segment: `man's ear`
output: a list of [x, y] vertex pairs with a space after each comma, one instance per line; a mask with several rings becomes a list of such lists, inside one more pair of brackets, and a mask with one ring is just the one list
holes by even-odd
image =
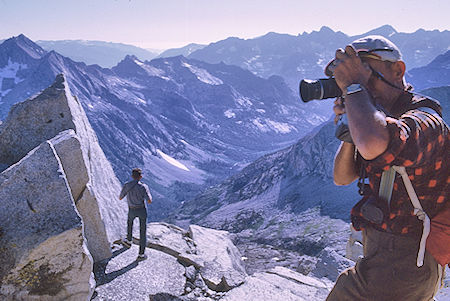
[[396, 78], [401, 79], [402, 79], [405, 73], [406, 67], [404, 62], [402, 61], [398, 61], [393, 64], [392, 65], [392, 70]]

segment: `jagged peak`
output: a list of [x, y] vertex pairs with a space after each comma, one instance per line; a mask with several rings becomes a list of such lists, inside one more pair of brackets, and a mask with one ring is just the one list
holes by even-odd
[[37, 44], [24, 35], [25, 34], [21, 34], [17, 36], [14, 36], [4, 41], [2, 44], [3, 47], [15, 47], [19, 48], [32, 58], [35, 59], [39, 59], [45, 55], [46, 51]]
[[396, 29], [390, 25], [386, 24], [386, 25], [381, 26], [370, 31], [364, 34], [365, 35], [381, 35], [387, 37], [391, 36], [398, 33]]
[[127, 55], [115, 66], [124, 65], [139, 65], [144, 64], [137, 56], [133, 55]]
[[134, 60], [132, 61], [136, 60], [140, 60], [136, 57], [138, 56], [132, 55], [126, 55], [124, 59], [122, 60]]
[[326, 33], [334, 33], [334, 32], [330, 27], [326, 26], [322, 26], [319, 31], [319, 32]]

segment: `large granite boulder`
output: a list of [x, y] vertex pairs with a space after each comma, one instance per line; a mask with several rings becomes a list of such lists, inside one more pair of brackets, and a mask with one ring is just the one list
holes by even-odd
[[[4, 299], [25, 300], [33, 299], [42, 300], [59, 300], [63, 297], [68, 300], [70, 296], [81, 295], [88, 299], [92, 261], [83, 240], [81, 220], [77, 210], [61, 163], [51, 142], [46, 141], [30, 152], [21, 160], [0, 173], [0, 294]], [[49, 284], [58, 277], [54, 287]]]
[[327, 247], [321, 251], [318, 256], [318, 260], [315, 267], [311, 272], [311, 274], [319, 278], [327, 278], [334, 282], [337, 278], [341, 272], [342, 272], [346, 269], [351, 267], [355, 265], [355, 262], [341, 255], [333, 249], [329, 247]]
[[197, 256], [202, 259], [203, 264], [200, 268], [200, 272], [206, 283], [210, 288], [216, 291], [227, 291], [243, 283], [247, 275], [239, 251], [232, 242], [227, 231], [214, 230], [195, 225], [191, 225], [188, 230], [190, 238], [195, 242]]
[[[240, 254], [238, 250], [231, 240], [227, 231], [221, 231], [202, 227], [195, 225], [191, 225], [187, 231], [173, 225], [164, 223], [151, 223], [147, 225], [147, 247], [161, 251], [175, 257], [186, 266], [193, 266], [201, 276], [208, 288], [216, 292], [227, 291], [243, 283], [247, 275]], [[135, 227], [134, 236], [138, 237], [138, 228]]]
[[42, 142], [53, 138], [61, 132], [71, 129], [75, 132], [68, 135], [71, 136], [76, 134], [79, 144], [75, 146], [76, 143], [74, 139], [65, 138], [55, 141], [57, 152], [69, 181], [70, 188], [80, 213], [85, 221], [86, 236], [89, 248], [96, 262], [111, 256], [110, 246], [112, 242], [122, 237], [126, 226], [126, 203], [118, 201], [118, 196], [120, 189], [120, 184], [99, 145], [97, 137], [91, 126], [79, 101], [72, 96], [64, 76], [58, 75], [53, 85], [43, 91], [37, 96], [13, 106], [7, 118], [0, 126], [0, 164], [9, 165], [14, 164]]
[[325, 283], [313, 277], [303, 275], [283, 267], [276, 267], [266, 272], [259, 272], [247, 278], [244, 284], [226, 293], [225, 297], [220, 300], [227, 301], [253, 301], [269, 300], [300, 301], [324, 300], [330, 289]]

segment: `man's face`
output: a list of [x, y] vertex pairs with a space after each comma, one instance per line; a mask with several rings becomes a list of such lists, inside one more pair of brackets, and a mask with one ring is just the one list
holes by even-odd
[[[368, 83], [368, 89], [374, 99], [375, 102], [381, 104], [383, 107], [388, 108], [390, 107], [390, 103], [388, 102], [391, 98], [389, 94], [392, 88], [386, 83], [382, 80], [373, 75], [370, 79]], [[395, 85], [399, 85], [399, 81], [402, 77], [401, 75], [400, 79], [397, 73], [392, 66], [393, 63], [383, 61], [369, 58], [362, 58], [363, 62], [368, 64], [373, 70], [379, 73], [389, 82]]]

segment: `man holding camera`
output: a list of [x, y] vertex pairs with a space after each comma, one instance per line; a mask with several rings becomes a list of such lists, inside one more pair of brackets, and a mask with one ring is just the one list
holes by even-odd
[[[358, 179], [369, 178], [369, 185], [361, 185], [364, 195], [361, 201], [354, 206], [351, 213], [352, 225], [355, 229], [363, 231], [364, 256], [354, 267], [343, 272], [326, 300], [432, 300], [441, 284], [443, 268], [425, 246], [427, 235], [425, 220], [429, 217], [431, 221], [449, 208], [450, 183], [449, 178], [449, 128], [442, 119], [440, 105], [433, 100], [414, 95], [404, 81], [405, 66], [398, 48], [390, 41], [380, 36], [369, 36], [355, 41], [344, 49], [337, 49], [335, 57], [325, 68], [326, 76], [333, 76], [343, 95], [336, 100], [334, 110], [337, 116], [346, 114], [351, 140], [342, 143], [336, 154], [334, 166], [334, 180], [337, 185], [347, 185]], [[405, 177], [393, 173], [390, 194], [385, 175], [398, 167], [408, 173]], [[411, 189], [406, 187], [409, 180], [423, 209], [417, 209], [410, 199]], [[450, 244], [443, 243], [438, 246], [448, 254]], [[382, 197], [383, 186], [388, 192], [388, 197]]]

